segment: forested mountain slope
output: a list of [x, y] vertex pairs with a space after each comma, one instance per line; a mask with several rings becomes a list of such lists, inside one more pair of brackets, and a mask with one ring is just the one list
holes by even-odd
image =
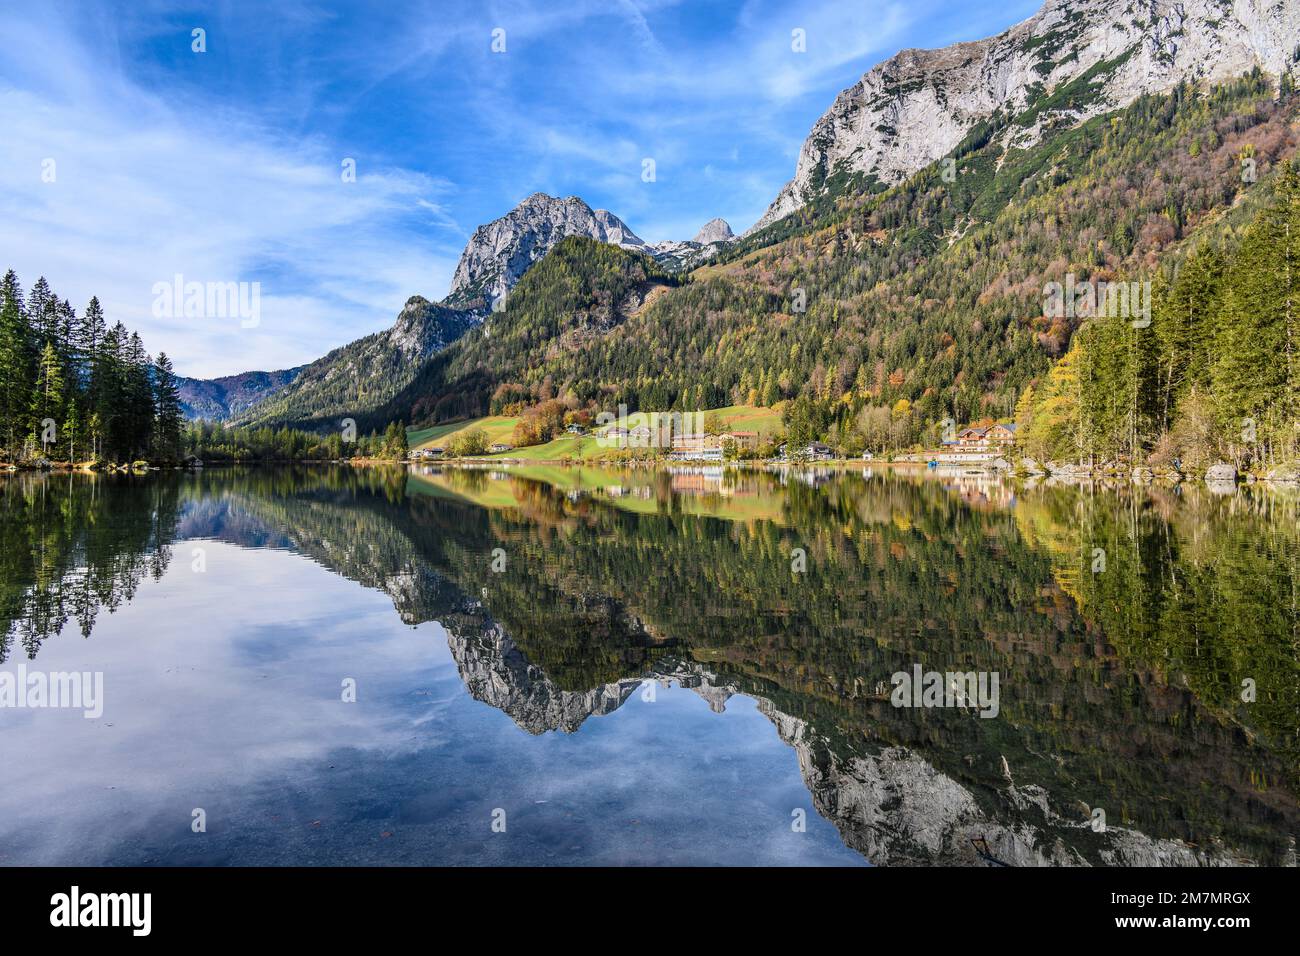
[[412, 380], [424, 360], [456, 340], [477, 322], [477, 314], [433, 303], [419, 296], [410, 297], [392, 328], [362, 338], [334, 350], [303, 368], [293, 381], [271, 397], [231, 419], [237, 424], [258, 424], [271, 423], [309, 429], [336, 428], [339, 418], [356, 416], [386, 402]]
[[[1148, 281], [1173, 271], [1188, 237], [1213, 231], [1229, 240], [1262, 202], [1279, 161], [1295, 152], [1296, 138], [1292, 89], [1257, 73], [1209, 90], [1182, 85], [1167, 95], [1143, 96], [1126, 109], [1074, 126], [1045, 130], [1041, 142], [1026, 150], [1005, 144], [998, 121], [981, 124], [950, 155], [889, 191], [849, 193], [810, 207], [778, 224], [791, 233], [770, 247], [740, 249], [737, 259], [701, 268], [686, 282], [612, 322], [589, 323], [594, 283], [652, 267], [632, 254], [599, 244], [570, 245], [563, 256], [566, 297], [549, 301], [541, 294], [519, 295], [533, 273], [527, 274], [505, 312], [428, 365], [392, 407], [418, 423], [487, 412], [497, 390], [532, 402], [559, 395], [595, 408], [691, 409], [792, 400], [800, 429], [835, 436], [853, 430], [864, 409], [881, 409], [902, 438], [919, 437], [935, 421], [1010, 415], [1023, 390], [1066, 352], [1080, 316], [1044, 316], [1044, 290], [1047, 282]], [[1058, 101], [1086, 93], [1087, 82], [1057, 91]], [[580, 349], [556, 338], [580, 331]]]
[[[645, 312], [678, 281], [648, 256], [580, 236], [571, 236], [558, 243], [541, 262], [529, 269], [515, 286], [505, 311], [493, 314], [454, 347], [432, 359], [409, 386], [379, 415], [377, 420], [409, 413], [412, 420], [446, 420], [498, 411], [506, 404], [544, 401], [571, 390], [572, 382], [550, 379], [544, 369], [589, 353], [616, 329]], [[594, 385], [589, 397], [594, 401], [600, 389]]]

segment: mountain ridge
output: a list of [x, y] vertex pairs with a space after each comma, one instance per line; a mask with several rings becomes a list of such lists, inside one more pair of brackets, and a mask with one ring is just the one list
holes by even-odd
[[[446, 346], [493, 311], [503, 308], [507, 295], [530, 268], [570, 235], [583, 237], [648, 256], [672, 271], [682, 271], [707, 260], [735, 237], [728, 223], [719, 217], [706, 222], [692, 240], [646, 243], [617, 216], [605, 209], [593, 209], [577, 196], [558, 198], [536, 191], [500, 218], [477, 228], [463, 251], [448, 296], [437, 305], [418, 295], [410, 298], [393, 326], [345, 344], [312, 363], [296, 368], [293, 376], [266, 387], [229, 408], [210, 397], [221, 393], [225, 379], [276, 376], [280, 373], [248, 372], [219, 379], [185, 379], [185, 391], [194, 398], [187, 410], [188, 417], [231, 421], [236, 424], [305, 423], [358, 409], [338, 402], [324, 402], [320, 409], [307, 408], [306, 401], [342, 374], [339, 364], [355, 363], [364, 354], [376, 362], [369, 374], [400, 382], [395, 388], [382, 388], [373, 404], [380, 405], [409, 381], [432, 351]], [[429, 310], [442, 310], [439, 315], [458, 330], [451, 337], [410, 318]], [[399, 375], [393, 365], [396, 356], [404, 356], [414, 364]], [[359, 394], [367, 394], [360, 372], [352, 375]]]
[[[952, 151], [979, 125], [1001, 112], [1012, 119], [1003, 132], [1004, 146], [1024, 148], [1036, 145], [1047, 127], [1078, 124], [1093, 116], [1123, 108], [1144, 93], [1167, 92], [1180, 82], [1224, 79], [1260, 67], [1276, 77], [1293, 65], [1300, 40], [1300, 7], [1280, 0], [1236, 0], [1228, 11], [1216, 0], [1047, 0], [1037, 14], [992, 37], [930, 50], [905, 49], [867, 71], [858, 82], [842, 91], [813, 126], [800, 151], [794, 175], [746, 235], [761, 231], [819, 196], [837, 176], [861, 176], [868, 184], [893, 185]], [[1068, 102], [1052, 102], [1055, 91], [1086, 78], [1087, 94]]]
[[536, 191], [503, 215], [477, 228], [465, 246], [454, 274], [446, 304], [496, 310], [524, 273], [562, 239], [576, 235], [646, 254], [672, 268], [682, 269], [692, 267], [712, 256], [721, 245], [735, 238], [727, 221], [716, 217], [705, 224], [691, 241], [669, 240], [651, 244], [644, 241], [620, 218], [606, 209], [593, 209], [578, 196], [555, 197]]
[[[1025, 160], [1041, 143], [1103, 115], [1118, 115], [1117, 102], [1134, 103], [1146, 91], [1229, 72], [1270, 67], [1282, 72], [1300, 57], [1300, 7], [1272, 0], [1236, 0], [1228, 14], [1218, 0], [1133, 0], [1048, 0], [1036, 15], [993, 37], [931, 50], [904, 50], [868, 71], [860, 82], [841, 93], [804, 143], [796, 173], [758, 223], [738, 238], [723, 219], [709, 220], [692, 240], [646, 243], [619, 217], [573, 196], [558, 198], [536, 191], [501, 217], [477, 228], [462, 252], [449, 294], [438, 307], [456, 312], [462, 333], [504, 306], [514, 285], [562, 240], [576, 235], [650, 258], [669, 272], [687, 272], [716, 258], [724, 265], [761, 248], [777, 248], [792, 232], [788, 223], [776, 232], [764, 230], [823, 197], [881, 193], [945, 158], [951, 161], [941, 176], [951, 197], [985, 195], [948, 225], [950, 243], [974, 222], [991, 220], [1000, 203], [1010, 202], [1044, 172]], [[885, 207], [841, 234], [828, 251], [855, 249], [859, 257], [897, 233], [894, 268], [914, 268], [922, 262], [912, 244], [933, 245], [939, 238], [917, 222], [903, 232]], [[425, 373], [418, 369], [395, 370], [390, 359], [397, 352], [420, 365], [433, 356], [430, 348], [408, 346], [383, 355], [376, 372], [399, 384], [380, 393], [357, 387], [351, 409], [423, 417], [429, 405], [403, 410], [387, 401]], [[782, 314], [788, 307], [771, 298], [768, 280], [750, 290], [720, 286], [713, 294], [684, 293], [712, 312], [757, 308]], [[787, 366], [760, 370], [723, 389], [769, 397], [793, 397], [798, 376]], [[242, 416], [245, 421], [312, 421], [320, 416], [298, 403], [299, 416], [286, 418], [285, 410], [310, 388], [294, 384], [278, 399]], [[659, 402], [672, 393], [646, 384], [666, 374], [640, 367], [635, 392]], [[1043, 334], [1048, 356], [1055, 356], [1071, 330], [1054, 328]], [[973, 159], [977, 170], [975, 192], [955, 179]], [[918, 213], [936, 223], [951, 216], [937, 209]], [[1210, 40], [1196, 33], [1217, 13]], [[370, 337], [344, 347], [364, 354]], [[849, 362], [831, 350], [825, 361]], [[364, 410], [355, 404], [363, 395], [372, 404]], [[1027, 354], [1001, 363], [1030, 362]], [[814, 366], [802, 372], [823, 381]], [[1143, 224], [1123, 224], [1130, 234]], [[438, 349], [455, 340], [442, 336]]]
[[338, 418], [356, 415], [360, 410], [381, 405], [410, 381], [425, 359], [452, 343], [481, 320], [477, 313], [436, 303], [417, 295], [409, 297], [391, 328], [376, 332], [334, 349], [321, 358], [304, 366], [291, 383], [231, 420], [233, 424], [285, 424], [312, 429], [337, 426]]
[[[900, 444], [924, 441], [927, 423], [1009, 414], [1025, 385], [1044, 375], [1067, 348], [1078, 323], [1043, 316], [1043, 283], [1066, 274], [1138, 277], [1175, 266], [1187, 239], [1219, 235], [1218, 221], [1244, 223], [1268, 193], [1272, 172], [1296, 150], [1296, 97], [1259, 76], [1246, 76], [1210, 89], [1144, 97], [1127, 108], [1077, 127], [1052, 130], [1033, 150], [1007, 150], [993, 137], [959, 155], [959, 174], [948, 184], [938, 164], [883, 193], [848, 196], [773, 245], [709, 267], [574, 349], [560, 347], [572, 330], [567, 319], [536, 297], [507, 307], [493, 332], [491, 361], [471, 356], [487, 344], [468, 339], [444, 362], [430, 363], [389, 413], [419, 425], [494, 413], [562, 397], [593, 413], [625, 404], [632, 410], [703, 409], [788, 402], [787, 427], [809, 437], [852, 434], [862, 441], [884, 428]], [[566, 272], [593, 286], [617, 262], [578, 256]], [[1242, 176], [1240, 158], [1249, 147], [1260, 185]]]
[[248, 371], [210, 379], [202, 379], [180, 376], [176, 377], [182, 412], [188, 420], [203, 419], [221, 421], [246, 411], [290, 384], [306, 366], [302, 365], [289, 369], [273, 371]]

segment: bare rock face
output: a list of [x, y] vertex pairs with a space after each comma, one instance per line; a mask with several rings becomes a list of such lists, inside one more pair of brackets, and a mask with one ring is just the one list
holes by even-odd
[[1209, 467], [1206, 472], [1204, 480], [1208, 484], [1236, 484], [1238, 473], [1236, 467], [1229, 463], [1220, 462]]
[[490, 309], [500, 301], [530, 266], [541, 259], [556, 244], [568, 236], [578, 235], [637, 251], [649, 251], [647, 246], [620, 218], [605, 210], [593, 210], [575, 195], [561, 199], [538, 192], [529, 197], [504, 216], [475, 230], [459, 261], [447, 301], [451, 303], [482, 297]]
[[448, 629], [448, 644], [462, 679], [471, 696], [506, 713], [526, 732], [537, 735], [550, 731], [575, 732], [589, 716], [608, 714], [619, 708], [643, 682], [641, 678], [630, 678], [581, 692], [565, 691], [556, 686], [545, 673], [527, 660], [499, 625], [486, 621], [479, 632], [465, 626]]
[[416, 295], [409, 298], [390, 329], [383, 335], [387, 346], [405, 363], [416, 363], [445, 348], [463, 333], [470, 320], [458, 313]]
[[794, 748], [817, 811], [836, 826], [846, 843], [877, 865], [1132, 866], [1220, 866], [1252, 863], [1221, 846], [1195, 847], [1177, 840], [1153, 838], [1130, 828], [1107, 826], [1102, 833], [1093, 833], [1087, 820], [1062, 816], [1045, 790], [1035, 785], [1017, 786], [1011, 783], [992, 797], [993, 805], [977, 800], [974, 793], [930, 764], [920, 754], [899, 746], [846, 759], [836, 755], [806, 722], [778, 711], [769, 701], [758, 697], [759, 710], [772, 721], [782, 740]]
[[729, 225], [724, 219], [714, 218], [704, 225], [691, 241], [696, 244], [705, 245], [713, 243], [732, 241], [735, 237]]
[[704, 225], [692, 241], [669, 240], [648, 245], [620, 219], [608, 210], [592, 209], [575, 195], [561, 199], [537, 192], [499, 219], [477, 228], [461, 255], [446, 304], [489, 309], [496, 307], [532, 264], [540, 260], [557, 243], [570, 235], [579, 235], [648, 255], [670, 270], [689, 269], [712, 257], [723, 245], [736, 239], [727, 221], [716, 217]]
[[[998, 112], [1015, 120], [1002, 134], [1006, 145], [1033, 146], [1048, 125], [1073, 124], [1126, 105], [1142, 94], [1169, 90], [1182, 81], [1214, 80], [1242, 74], [1257, 66], [1276, 76], [1290, 70], [1300, 38], [1300, 5], [1290, 0], [1048, 0], [1037, 15], [995, 37], [934, 50], [905, 50], [867, 72], [859, 83], [841, 92], [804, 142], [794, 175], [751, 231], [760, 229], [786, 216], [820, 194], [833, 176], [858, 174], [890, 186], [949, 153], [979, 124]], [[1049, 104], [1046, 98], [1074, 81], [1074, 94]]]

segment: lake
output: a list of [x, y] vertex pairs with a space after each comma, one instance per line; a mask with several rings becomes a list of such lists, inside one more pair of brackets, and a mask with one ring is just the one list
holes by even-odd
[[829, 471], [624, 470], [568, 467], [364, 469], [306, 466], [102, 476], [16, 474], [0, 480], [0, 864], [1061, 865], [1294, 864], [1300, 773], [1300, 492], [1281, 489], [1028, 484], [977, 475]]

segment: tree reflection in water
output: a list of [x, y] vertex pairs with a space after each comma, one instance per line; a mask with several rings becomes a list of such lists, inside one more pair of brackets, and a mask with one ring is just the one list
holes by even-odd
[[[441, 621], [466, 687], [532, 733], [575, 730], [587, 718], [616, 710], [646, 679], [680, 682], [721, 710], [730, 694], [750, 695], [793, 748], [818, 810], [838, 826], [846, 842], [875, 862], [1118, 863], [1293, 862], [1300, 760], [1296, 729], [1300, 712], [1300, 535], [1295, 494], [1252, 489], [1217, 497], [1198, 487], [1141, 489], [1009, 484], [983, 478], [841, 474], [830, 472], [635, 471], [537, 467], [506, 471], [301, 468], [132, 476], [13, 476], [0, 482], [0, 658], [36, 658], [44, 641], [68, 629], [90, 636], [98, 613], [128, 601], [145, 575], [163, 576], [177, 543], [213, 538], [248, 547], [292, 547], [337, 574], [389, 593], [403, 621]], [[894, 708], [889, 699], [889, 675], [913, 668], [999, 673], [999, 717], [987, 721], [963, 710]], [[806, 554], [806, 571], [791, 570], [795, 548]], [[1104, 832], [1090, 826], [1096, 807], [1107, 814]]]

